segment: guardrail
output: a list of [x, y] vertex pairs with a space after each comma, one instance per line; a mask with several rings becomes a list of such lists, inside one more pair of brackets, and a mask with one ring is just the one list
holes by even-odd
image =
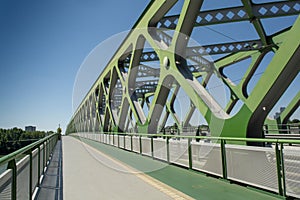
[[300, 134], [269, 134], [265, 135], [265, 138], [276, 139], [280, 139], [295, 140], [300, 140]]
[[298, 124], [294, 123], [296, 124], [275, 124], [271, 125], [265, 124], [263, 127], [263, 131], [265, 135], [272, 134], [300, 134], [300, 126], [299, 122]]
[[0, 166], [7, 165], [6, 169], [0, 176], [0, 199], [10, 199], [14, 200], [19, 199], [32, 199], [33, 192], [39, 185], [41, 176], [43, 175], [49, 159], [58, 139], [58, 135], [59, 134], [55, 133], [20, 149], [10, 154], [0, 158]]
[[[157, 159], [216, 176], [228, 180], [245, 184], [270, 191], [285, 197], [289, 196], [293, 197], [300, 198], [300, 140], [272, 139], [240, 138], [228, 138], [200, 136], [156, 135], [143, 134], [105, 133], [77, 133], [73, 135], [89, 139], [147, 156]], [[232, 144], [237, 142], [244, 142], [265, 143], [268, 147], [249, 146]], [[284, 144], [298, 144], [295, 146], [287, 146]]]

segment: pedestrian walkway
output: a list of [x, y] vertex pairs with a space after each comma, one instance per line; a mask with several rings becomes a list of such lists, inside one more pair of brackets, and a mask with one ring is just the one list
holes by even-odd
[[179, 199], [188, 199], [188, 196], [167, 186], [142, 173], [138, 173], [138, 171], [110, 157], [96, 149], [72, 137], [63, 137], [63, 157], [64, 163], [63, 167], [64, 175], [64, 182], [63, 186], [64, 190], [64, 199], [68, 200], [97, 199]]
[[144, 156], [86, 139], [78, 139], [68, 136], [63, 138], [63, 157], [64, 163], [63, 167], [64, 175], [64, 199], [156, 199], [233, 199], [280, 199], [279, 196], [259, 190], [230, 183], [222, 180], [207, 176], [201, 173], [172, 165]]
[[42, 182], [38, 188], [37, 193], [35, 196], [35, 200], [62, 200], [62, 195], [63, 191], [62, 184], [62, 142], [63, 141], [59, 140], [56, 145], [53, 152], [46, 170], [42, 178]]

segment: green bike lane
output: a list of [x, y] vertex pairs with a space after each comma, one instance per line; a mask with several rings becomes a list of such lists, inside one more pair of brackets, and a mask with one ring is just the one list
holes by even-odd
[[220, 179], [209, 176], [194, 170], [190, 170], [163, 162], [150, 157], [131, 152], [115, 147], [88, 139], [80, 138], [81, 141], [109, 156], [141, 172], [143, 172], [149, 176], [195, 199], [210, 199], [217, 200], [232, 199], [230, 200], [239, 199], [259, 199], [263, 200], [272, 199], [284, 199], [277, 195], [253, 188], [239, 185]]

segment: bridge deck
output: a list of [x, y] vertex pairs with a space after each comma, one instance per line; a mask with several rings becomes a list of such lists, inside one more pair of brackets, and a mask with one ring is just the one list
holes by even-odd
[[202, 199], [275, 199], [280, 197], [271, 194], [219, 180], [215, 178], [206, 176], [200, 173], [164, 163], [145, 156], [142, 156], [113, 147], [89, 140], [84, 139], [80, 140], [68, 136], [63, 138], [63, 177], [64, 199], [140, 199], [190, 199], [188, 198]]

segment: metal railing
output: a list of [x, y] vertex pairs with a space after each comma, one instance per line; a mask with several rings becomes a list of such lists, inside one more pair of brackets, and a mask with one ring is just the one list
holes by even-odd
[[10, 199], [14, 200], [19, 199], [32, 199], [33, 191], [39, 186], [41, 177], [44, 173], [50, 157], [53, 150], [57, 142], [58, 138], [58, 134], [54, 133], [16, 151], [1, 158], [0, 159], [0, 166], [6, 165], [6, 169], [0, 176], [0, 199]]
[[265, 135], [272, 134], [300, 134], [300, 125], [299, 123], [295, 123], [293, 124], [275, 124], [271, 125], [265, 124], [263, 127], [263, 132]]
[[[74, 135], [110, 145], [167, 162], [182, 166], [209, 174], [228, 180], [245, 184], [259, 188], [271, 191], [285, 197], [288, 196], [300, 198], [300, 140], [272, 139], [244, 138], [235, 138], [195, 136], [161, 135], [138, 134], [110, 133], [77, 133], [72, 135]], [[255, 143], [264, 143], [268, 147], [248, 146], [240, 144], [245, 144], [250, 142]], [[287, 146], [291, 144], [296, 144], [293, 146]]]

